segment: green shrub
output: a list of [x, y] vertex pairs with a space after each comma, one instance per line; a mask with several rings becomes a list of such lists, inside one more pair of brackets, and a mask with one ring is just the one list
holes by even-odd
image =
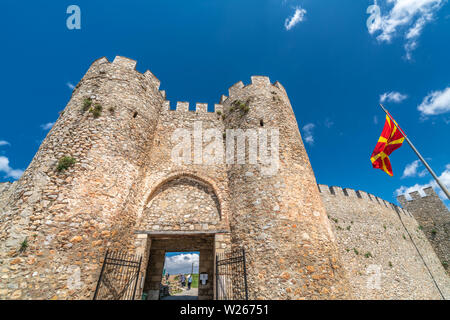
[[391, 262], [389, 260], [389, 267], [392, 267], [393, 266]]
[[357, 255], [359, 255], [359, 253], [357, 249], [355, 248], [353, 248], [354, 253]]
[[115, 108], [113, 107], [109, 107], [108, 109], [111, 114], [114, 114], [115, 112]]
[[365, 258], [373, 257], [370, 252], [368, 252], [364, 254]]
[[93, 114], [94, 118], [96, 118], [100, 117], [102, 110], [103, 109], [101, 105], [99, 104], [95, 104], [94, 106], [89, 109], [89, 112]]
[[249, 111], [249, 107], [248, 105], [249, 101], [248, 99], [245, 103], [239, 100], [235, 100], [232, 104], [232, 106], [230, 109], [231, 112], [235, 110], [235, 109], [239, 109], [243, 114], [247, 114]]
[[62, 158], [58, 161], [57, 171], [60, 172], [61, 172], [67, 169], [73, 165], [77, 161], [73, 158], [68, 156], [66, 156]]
[[85, 98], [83, 102], [83, 104], [82, 111], [85, 112], [90, 109], [90, 108], [92, 104], [92, 100], [89, 98]]
[[20, 246], [19, 252], [25, 252], [25, 251], [28, 247], [29, 245], [27, 240], [27, 236], [22, 242]]

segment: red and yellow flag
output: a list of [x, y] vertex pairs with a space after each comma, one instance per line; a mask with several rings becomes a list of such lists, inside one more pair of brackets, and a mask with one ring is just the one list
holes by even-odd
[[404, 140], [404, 136], [402, 134], [394, 124], [390, 117], [386, 115], [386, 121], [383, 130], [379, 139], [372, 154], [370, 159], [374, 168], [381, 169], [391, 176], [393, 176], [393, 173], [389, 157], [390, 154], [401, 146]]

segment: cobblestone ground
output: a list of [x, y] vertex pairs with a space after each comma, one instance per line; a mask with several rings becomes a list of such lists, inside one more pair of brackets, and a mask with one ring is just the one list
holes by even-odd
[[185, 289], [184, 288], [182, 292], [175, 294], [171, 296], [167, 296], [161, 299], [162, 300], [198, 300], [198, 288], [192, 288], [189, 290]]

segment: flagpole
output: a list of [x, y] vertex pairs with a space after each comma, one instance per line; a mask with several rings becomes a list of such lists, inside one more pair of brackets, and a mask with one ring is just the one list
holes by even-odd
[[437, 183], [445, 194], [446, 194], [447, 198], [450, 199], [450, 195], [448, 190], [447, 189], [441, 182], [437, 176], [425, 160], [414, 146], [412, 143], [403, 131], [390, 114], [384, 107], [381, 103], [380, 105], [381, 107], [386, 114], [387, 114], [394, 124], [399, 130], [405, 139], [413, 150], [424, 165], [428, 170]]

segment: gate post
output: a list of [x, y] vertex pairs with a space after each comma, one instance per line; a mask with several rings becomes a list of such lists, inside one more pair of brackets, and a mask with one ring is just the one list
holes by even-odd
[[218, 276], [219, 278], [218, 270], [219, 272], [218, 267], [218, 256], [216, 253], [215, 258], [216, 256], [215, 270], [215, 274], [216, 282], [215, 280], [216, 285], [215, 296], [215, 300], [219, 300], [218, 293], [218, 283], [219, 281]]
[[99, 279], [96, 286], [96, 290], [95, 291], [93, 300], [96, 300], [98, 292], [100, 285], [104, 270], [106, 264], [107, 256], [108, 258], [109, 249], [107, 249], [105, 255], [100, 274]]
[[138, 282], [140, 273], [141, 273], [140, 269], [142, 260], [142, 256], [140, 256], [139, 263], [137, 270], [136, 280], [135, 283], [133, 293], [132, 300], [135, 300], [135, 295]]
[[242, 248], [243, 261], [244, 277], [245, 295], [247, 301], [248, 299], [248, 292], [247, 279], [246, 262], [245, 250], [246, 249]]

